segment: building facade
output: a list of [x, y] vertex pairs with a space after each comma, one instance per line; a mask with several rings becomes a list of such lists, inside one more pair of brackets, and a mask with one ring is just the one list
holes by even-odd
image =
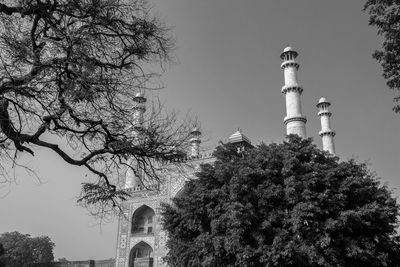
[[[214, 160], [211, 155], [200, 154], [200, 133], [198, 129], [193, 129], [190, 149], [186, 157], [165, 166], [165, 172], [161, 175], [162, 179], [157, 184], [144, 185], [143, 180], [128, 171], [126, 175], [125, 189], [131, 194], [131, 198], [124, 203], [124, 213], [119, 220], [116, 259], [116, 267], [151, 267], [166, 266], [162, 259], [167, 255], [166, 241], [168, 236], [162, 228], [160, 211], [162, 203], [170, 203], [172, 198], [176, 196], [184, 186], [187, 180], [195, 178], [194, 174], [202, 163], [212, 163]], [[281, 65], [284, 75], [284, 84], [281, 90], [285, 97], [286, 105], [286, 116], [283, 121], [286, 128], [286, 134], [296, 134], [306, 139], [306, 117], [302, 114], [301, 101], [300, 97], [304, 88], [297, 82], [297, 73], [299, 66], [296, 60], [298, 53], [288, 46], [284, 50], [280, 56], [283, 61]], [[321, 133], [323, 148], [331, 154], [335, 154], [333, 138], [335, 134], [331, 128], [330, 118], [332, 114], [326, 109], [330, 104], [323, 97], [316, 106], [320, 109], [318, 115], [321, 119]], [[236, 146], [239, 152], [248, 148], [252, 147], [250, 139], [245, 136], [239, 129], [229, 137], [229, 142]], [[136, 97], [137, 104], [135, 116], [136, 124], [141, 127], [146, 100], [140, 91]]]
[[[193, 174], [201, 163], [212, 162], [213, 158], [209, 155], [200, 155], [195, 158], [183, 159], [179, 162], [175, 162], [168, 166], [169, 171], [162, 176], [162, 180], [158, 185], [148, 186], [140, 185], [126, 189], [132, 196], [124, 205], [125, 214], [119, 218], [117, 245], [116, 267], [145, 267], [166, 266], [162, 259], [167, 254], [166, 243], [167, 236], [161, 225], [161, 214], [160, 216], [161, 203], [169, 203], [172, 198], [177, 195], [184, 185], [187, 180], [193, 178]], [[176, 163], [182, 164], [182, 169], [177, 166]], [[171, 168], [177, 168], [173, 172]]]

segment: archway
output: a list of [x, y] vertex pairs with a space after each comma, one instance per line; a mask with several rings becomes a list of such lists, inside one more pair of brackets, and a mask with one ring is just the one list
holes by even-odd
[[172, 196], [175, 198], [178, 198], [182, 196], [185, 192], [186, 187], [185, 186], [181, 188], [175, 195], [176, 196]]
[[134, 235], [146, 235], [153, 234], [154, 232], [154, 224], [155, 214], [154, 210], [146, 205], [143, 205], [134, 212], [132, 217], [132, 221], [131, 234]]
[[142, 241], [137, 244], [131, 249], [129, 263], [129, 267], [152, 267], [153, 265], [153, 250], [151, 246], [145, 242], [143, 241]]

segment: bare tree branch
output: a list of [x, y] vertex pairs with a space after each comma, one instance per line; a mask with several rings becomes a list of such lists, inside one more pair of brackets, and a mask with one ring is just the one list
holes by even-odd
[[[14, 151], [13, 161], [18, 162], [18, 153], [30, 153], [33, 157], [35, 149], [42, 147], [53, 151], [67, 163], [84, 167], [98, 178], [82, 192], [90, 194], [95, 190], [109, 190], [101, 200], [114, 206], [125, 196], [116, 190], [119, 179], [116, 175], [123, 165], [131, 164], [133, 159], [149, 178], [157, 182], [157, 162], [170, 160], [186, 147], [194, 123], [189, 120], [180, 121], [175, 114], [167, 112], [159, 102], [154, 102], [140, 128], [134, 118], [135, 96], [138, 92], [148, 89], [158, 89], [147, 85], [159, 83], [159, 72], [163, 70], [163, 64], [169, 61], [174, 45], [168, 29], [156, 18], [152, 16], [145, 0], [38, 0], [32, 1], [22, 0], [18, 1], [3, 1], [0, 6], [0, 127], [2, 136], [0, 140], [0, 155]], [[87, 195], [88, 199], [95, 200]]]

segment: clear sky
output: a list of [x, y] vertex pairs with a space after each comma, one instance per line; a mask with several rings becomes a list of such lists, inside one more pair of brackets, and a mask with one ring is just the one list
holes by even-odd
[[[335, 138], [337, 154], [343, 159], [354, 157], [361, 162], [368, 161], [371, 167], [393, 191], [396, 196], [400, 196], [398, 175], [400, 163], [400, 116], [391, 112], [393, 93], [387, 88], [381, 74], [381, 67], [370, 55], [381, 45], [375, 29], [368, 26], [368, 17], [362, 13], [363, 0], [301, 0], [152, 0], [154, 8], [171, 28], [177, 40], [176, 56], [179, 62], [168, 67], [164, 74], [165, 89], [159, 92], [160, 99], [168, 105], [184, 114], [188, 112], [198, 117], [209, 140], [206, 146], [211, 148], [220, 140], [224, 140], [240, 126], [253, 143], [282, 141], [285, 131], [283, 120], [285, 113], [284, 97], [280, 92], [283, 81], [279, 55], [288, 43], [299, 52], [299, 80], [304, 88], [302, 98], [303, 114], [308, 117], [307, 132], [321, 147], [319, 135], [320, 126], [315, 105], [321, 96], [325, 96], [332, 104], [332, 125], [337, 134]], [[23, 172], [18, 173], [16, 181], [9, 186], [1, 188], [0, 211], [0, 232], [16, 230], [34, 235], [48, 235], [56, 244], [55, 257], [65, 257], [70, 260], [111, 258], [115, 256], [117, 221], [100, 226], [84, 210], [74, 203], [87, 171], [66, 164], [53, 154], [42, 149], [34, 158], [26, 157], [29, 164], [39, 175], [42, 183]]]

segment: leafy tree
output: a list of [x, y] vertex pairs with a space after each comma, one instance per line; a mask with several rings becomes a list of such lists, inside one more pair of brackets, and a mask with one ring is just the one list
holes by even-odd
[[183, 193], [172, 200], [173, 205], [163, 205], [163, 224], [169, 236], [167, 244], [169, 251], [166, 259], [170, 266], [247, 266], [314, 267], [367, 266], [371, 267], [386, 266], [400, 266], [400, 248], [399, 237], [396, 231], [399, 206], [387, 188], [381, 185], [364, 164], [359, 164], [352, 160], [339, 162], [338, 158], [317, 149], [310, 139], [305, 140], [295, 136], [289, 136], [289, 140], [280, 144], [261, 145], [242, 154], [238, 154], [236, 149], [231, 144], [219, 146], [214, 153], [215, 163], [202, 165], [196, 179], [189, 181], [184, 188]]
[[[383, 70], [383, 77], [387, 80], [387, 84], [390, 89], [396, 90], [400, 90], [400, 2], [393, 0], [367, 0], [364, 6], [364, 11], [369, 14], [369, 24], [378, 28], [378, 34], [383, 36], [382, 50], [375, 51], [373, 56], [377, 61], [381, 63]], [[400, 100], [400, 94], [394, 98], [395, 105], [393, 109], [396, 113], [400, 113], [400, 104], [398, 104]]]
[[7, 232], [0, 235], [0, 241], [3, 245], [5, 250], [5, 254], [1, 257], [3, 261], [7, 267], [21, 267], [30, 266], [36, 263], [48, 263], [54, 260], [53, 251], [55, 244], [51, 241], [49, 237], [45, 236], [36, 237], [32, 237], [28, 234], [22, 234], [16, 231], [14, 232]]
[[54, 260], [53, 249], [55, 245], [48, 236], [39, 236], [41, 237], [37, 237], [31, 238], [31, 242], [32, 252], [34, 259], [38, 262], [45, 263], [50, 262]]
[[[169, 160], [174, 153], [186, 145], [193, 125], [186, 120], [181, 122], [173, 113], [167, 113], [161, 105], [155, 103], [144, 120], [138, 119], [137, 106], [138, 97], [147, 89], [160, 88], [159, 73], [164, 69], [163, 65], [169, 62], [174, 43], [167, 28], [156, 17], [152, 16], [146, 0], [12, 0], [0, 2], [0, 153], [3, 157], [11, 160], [14, 167], [18, 165], [19, 153], [34, 154], [35, 149], [44, 148], [52, 151], [69, 164], [87, 168], [98, 180], [92, 184], [84, 183], [82, 200], [88, 203], [104, 202], [115, 206], [120, 198], [126, 197], [122, 191], [115, 191], [121, 166], [128, 168], [134, 165], [134, 170], [145, 172], [149, 178], [157, 179], [156, 165], [158, 161]], [[137, 142], [137, 134], [141, 135], [141, 142]]]
[[0, 242], [0, 267], [5, 267], [5, 266], [4, 262], [2, 258], [3, 258], [2, 256], [4, 255], [5, 251], [3, 246]]

